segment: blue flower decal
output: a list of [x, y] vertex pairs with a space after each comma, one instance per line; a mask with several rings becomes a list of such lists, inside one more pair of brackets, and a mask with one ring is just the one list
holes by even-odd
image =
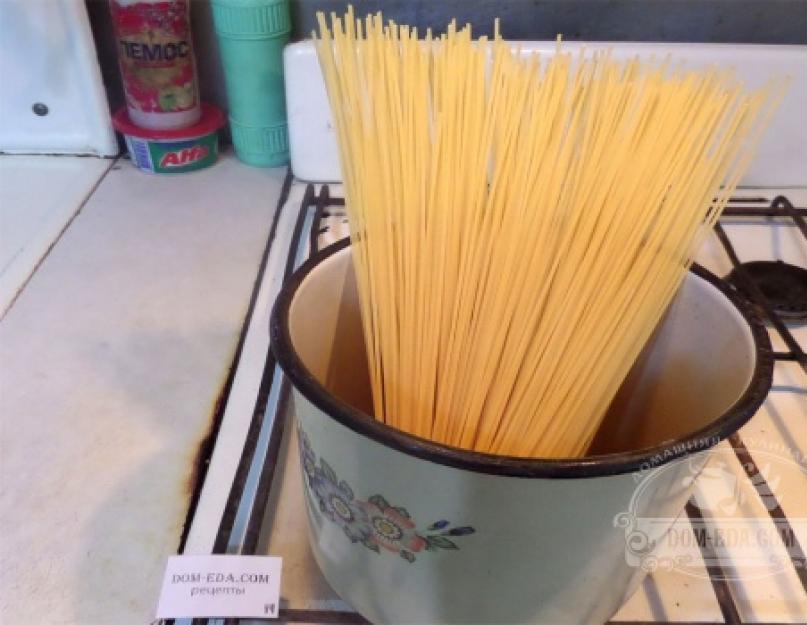
[[301, 464], [309, 490], [323, 515], [342, 529], [352, 543], [361, 543], [370, 550], [380, 554], [381, 549], [400, 555], [407, 562], [415, 562], [415, 553], [422, 551], [457, 550], [458, 546], [450, 537], [466, 536], [476, 532], [472, 526], [451, 527], [448, 520], [438, 520], [420, 531], [405, 508], [390, 505], [383, 496], [376, 494], [365, 500], [356, 499], [350, 486], [343, 480], [339, 480], [335, 472], [327, 462], [320, 458], [318, 463], [307, 434], [298, 426], [298, 436]]

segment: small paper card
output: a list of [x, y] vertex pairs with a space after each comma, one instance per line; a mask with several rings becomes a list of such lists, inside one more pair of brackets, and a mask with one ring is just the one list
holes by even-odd
[[156, 619], [217, 617], [224, 618], [274, 618], [278, 617], [282, 558], [266, 556], [218, 555], [181, 555], [169, 558], [166, 568], [156, 615]]

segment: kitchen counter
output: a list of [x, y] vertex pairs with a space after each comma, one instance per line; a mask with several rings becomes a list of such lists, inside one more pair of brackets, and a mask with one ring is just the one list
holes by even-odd
[[146, 176], [123, 160], [109, 167], [0, 322], [0, 497], [0, 619], [3, 623], [101, 625], [151, 622], [166, 558], [177, 551], [197, 479], [197, 455], [210, 427], [234, 354], [286, 171], [248, 168], [227, 153], [214, 168], [175, 177]]

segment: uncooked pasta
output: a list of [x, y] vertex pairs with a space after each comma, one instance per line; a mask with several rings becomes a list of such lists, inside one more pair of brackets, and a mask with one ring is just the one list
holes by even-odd
[[717, 219], [751, 158], [751, 151], [775, 103], [776, 86], [749, 92], [729, 73], [712, 68], [693, 72], [666, 60], [616, 59], [607, 51], [568, 53], [559, 44], [551, 55], [524, 54], [499, 37], [473, 39], [470, 27], [449, 26], [442, 36], [383, 21], [381, 14], [356, 19], [350, 9], [344, 18], [321, 16], [316, 43], [336, 126], [376, 419], [406, 432], [460, 448], [525, 457], [578, 457], [585, 454], [616, 392], [680, 286], [702, 238]]

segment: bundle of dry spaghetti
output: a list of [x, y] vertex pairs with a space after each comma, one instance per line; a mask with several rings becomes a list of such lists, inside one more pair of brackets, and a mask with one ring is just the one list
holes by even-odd
[[671, 68], [669, 61], [614, 60], [608, 53], [570, 55], [560, 48], [547, 58], [518, 53], [499, 37], [473, 39], [470, 27], [449, 26], [444, 36], [419, 38], [415, 29], [384, 22], [380, 14], [357, 20], [350, 9], [343, 19], [332, 15], [330, 27], [321, 13], [317, 46], [337, 131], [376, 418], [396, 428], [446, 444], [492, 453], [536, 457], [580, 456], [585, 453], [613, 397], [682, 282], [700, 240], [717, 219], [750, 159], [751, 150], [773, 107], [775, 87], [749, 93], [728, 74], [714, 70], [695, 72]]

